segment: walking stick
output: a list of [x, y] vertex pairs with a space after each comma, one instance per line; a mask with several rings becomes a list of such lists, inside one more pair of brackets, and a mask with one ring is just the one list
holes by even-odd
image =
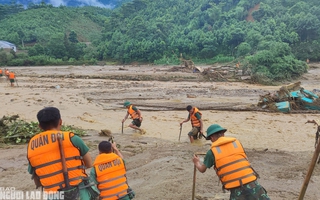
[[196, 165], [194, 165], [193, 181], [192, 196], [192, 200], [194, 200], [195, 194], [195, 190], [196, 176]]
[[[109, 142], [114, 143], [114, 142], [113, 138], [115, 137], [111, 136], [108, 140]], [[114, 154], [114, 150], [113, 148], [113, 152]]]
[[182, 125], [180, 125], [180, 130], [179, 137], [179, 141], [180, 143], [180, 139], [182, 130]]
[[122, 122], [122, 135], [123, 133], [124, 122]]
[[[192, 200], [194, 200], [195, 195], [195, 191], [196, 177], [196, 169], [197, 171], [196, 166], [194, 163], [194, 170], [193, 177], [193, 181], [192, 196]], [[206, 155], [206, 153], [195, 153], [195, 155]]]
[[[320, 140], [318, 140], [317, 143], [316, 149], [313, 155], [313, 157], [309, 167], [309, 169], [304, 182], [302, 187], [300, 193], [298, 200], [303, 200], [304, 198], [304, 196], [308, 186], [310, 180], [316, 163], [320, 152]], [[319, 130], [319, 125], [318, 128]]]

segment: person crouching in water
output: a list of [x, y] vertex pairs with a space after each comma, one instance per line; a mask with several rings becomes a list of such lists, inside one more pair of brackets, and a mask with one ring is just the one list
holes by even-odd
[[145, 134], [146, 132], [145, 130], [140, 128], [141, 124], [143, 119], [140, 111], [137, 107], [133, 106], [129, 101], [125, 101], [127, 102], [124, 102], [124, 107], [128, 108], [127, 109], [127, 112], [123, 120], [122, 121], [123, 124], [128, 117], [130, 114], [130, 117], [134, 120], [130, 123], [129, 127], [140, 131], [141, 134]]
[[115, 143], [111, 143], [107, 141], [103, 141], [98, 144], [99, 154], [93, 164], [93, 168], [91, 169], [90, 176], [92, 180], [96, 183], [100, 192], [100, 200], [107, 200], [112, 199], [127, 200], [134, 199], [135, 195], [134, 191], [130, 188], [127, 182], [126, 171], [125, 165], [122, 154], [117, 148]]

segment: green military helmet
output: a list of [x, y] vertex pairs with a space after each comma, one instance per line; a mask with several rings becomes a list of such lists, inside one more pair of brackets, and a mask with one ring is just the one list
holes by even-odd
[[210, 140], [210, 137], [211, 135], [221, 131], [223, 131], [223, 133], [227, 131], [228, 130], [224, 128], [217, 124], [212, 124], [214, 125], [209, 126], [207, 130], [207, 135], [206, 139], [209, 140]]
[[128, 101], [125, 101], [124, 103], [124, 107], [126, 107], [132, 104]]

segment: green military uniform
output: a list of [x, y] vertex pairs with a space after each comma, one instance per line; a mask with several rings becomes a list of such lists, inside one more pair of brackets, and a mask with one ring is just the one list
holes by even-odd
[[[270, 200], [265, 189], [259, 184], [257, 180], [246, 184], [245, 184], [241, 187], [234, 188], [230, 189], [230, 200]], [[209, 150], [208, 150], [204, 158], [204, 160], [203, 164], [208, 168], [210, 168], [215, 165], [215, 157], [211, 149]]]
[[[82, 156], [84, 156], [89, 150], [88, 146], [84, 143], [82, 139], [76, 135], [75, 135], [71, 137], [71, 141], [73, 145], [79, 149], [81, 157]], [[80, 200], [91, 200], [91, 195], [87, 188], [82, 188], [84, 189], [80, 189]], [[35, 170], [29, 163], [28, 170], [29, 173], [32, 174], [33, 174]], [[97, 188], [94, 186], [92, 186], [90, 187], [98, 193], [99, 193]], [[84, 182], [82, 182], [79, 184], [79, 188], [83, 187], [84, 186]]]

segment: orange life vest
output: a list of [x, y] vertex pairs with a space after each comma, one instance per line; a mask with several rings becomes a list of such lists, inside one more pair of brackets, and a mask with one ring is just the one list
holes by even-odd
[[238, 187], [253, 181], [257, 179], [257, 177], [249, 162], [242, 146], [240, 142], [236, 138], [224, 137], [220, 137], [217, 141], [213, 142], [211, 148], [215, 158], [215, 169], [217, 174], [225, 189], [230, 189]]
[[1, 68], [0, 70], [0, 74], [4, 73], [3, 72]]
[[12, 72], [10, 72], [9, 75], [9, 79], [15, 79], [15, 74]]
[[100, 200], [117, 200], [127, 195], [128, 186], [127, 182], [125, 165], [123, 161], [117, 154], [113, 153], [104, 153], [98, 155], [93, 165], [95, 169], [97, 182], [98, 182], [98, 188], [100, 192]]
[[199, 108], [194, 107], [194, 110], [192, 114], [190, 114], [190, 116], [192, 127], [200, 127], [201, 125], [200, 120], [196, 118], [198, 117], [195, 116], [196, 113], [199, 113], [202, 117], [202, 113], [197, 109]]
[[8, 76], [9, 76], [9, 70], [5, 70], [5, 75]]
[[63, 175], [61, 158], [60, 154], [59, 145], [57, 138], [57, 134], [61, 133], [67, 168], [68, 172], [68, 176], [69, 182], [71, 186], [76, 186], [81, 183], [83, 178], [88, 176], [85, 172], [85, 168], [80, 152], [71, 142], [71, 138], [74, 134], [70, 132], [61, 132], [54, 130], [49, 130], [36, 135], [32, 137], [28, 145], [28, 150], [27, 155], [30, 165], [35, 168], [35, 172], [39, 177], [42, 185], [45, 191], [56, 191], [60, 188], [65, 187], [64, 177]]
[[129, 113], [132, 119], [136, 119], [140, 117], [139, 116], [137, 112], [132, 109], [133, 106], [131, 104], [128, 109], [128, 113]]

